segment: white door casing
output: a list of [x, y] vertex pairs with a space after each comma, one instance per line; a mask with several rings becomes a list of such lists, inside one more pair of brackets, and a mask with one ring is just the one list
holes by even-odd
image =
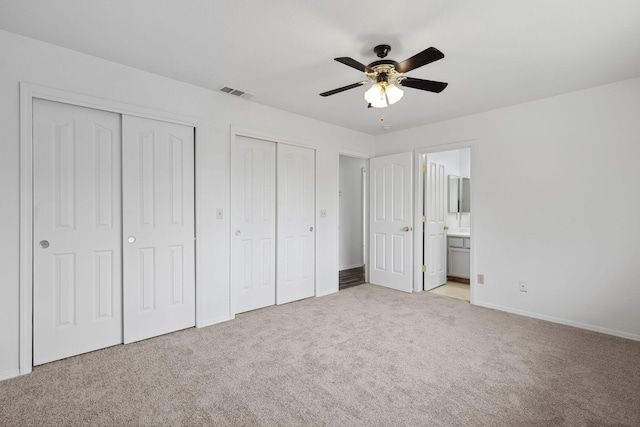
[[276, 143], [237, 135], [232, 149], [231, 180], [231, 278], [233, 313], [240, 313], [275, 304], [276, 284]]
[[362, 168], [361, 175], [362, 214], [362, 234], [363, 238], [362, 241], [363, 247], [362, 247], [364, 270], [364, 279], [365, 283], [369, 283], [369, 242], [368, 244], [369, 235], [368, 231], [369, 229], [368, 200], [369, 196], [368, 191], [369, 186], [368, 177], [368, 171], [366, 167]]
[[446, 222], [446, 185], [445, 166], [428, 160], [428, 155], [425, 175], [424, 200], [423, 211], [426, 216], [424, 246], [424, 257], [426, 270], [424, 274], [424, 290], [426, 291], [445, 284], [447, 279], [446, 258], [447, 251], [445, 226]]
[[122, 343], [121, 194], [120, 151], [121, 122], [119, 114], [38, 99], [33, 100], [33, 364], [37, 365], [59, 359]]
[[313, 149], [284, 144], [278, 144], [277, 153], [277, 219], [277, 272], [276, 303], [281, 304], [314, 296], [315, 290], [315, 153]]
[[370, 234], [369, 279], [371, 283], [408, 292], [412, 292], [413, 264], [413, 221], [412, 217], [413, 201], [413, 153], [409, 152], [374, 158], [370, 159]]
[[194, 326], [195, 321], [194, 146], [194, 131], [192, 127], [132, 116], [123, 116], [123, 147], [122, 151], [123, 189], [123, 223], [124, 329], [124, 342], [127, 343]]

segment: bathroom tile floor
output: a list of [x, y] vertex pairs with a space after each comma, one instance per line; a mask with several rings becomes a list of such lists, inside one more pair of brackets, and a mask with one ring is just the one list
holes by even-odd
[[429, 292], [440, 295], [454, 298], [461, 299], [468, 301], [470, 300], [470, 285], [451, 281], [447, 281], [447, 283], [431, 290]]

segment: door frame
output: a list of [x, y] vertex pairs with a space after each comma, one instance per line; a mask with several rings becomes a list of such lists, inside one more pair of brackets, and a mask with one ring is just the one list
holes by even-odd
[[[414, 202], [414, 230], [422, 230], [423, 225], [422, 220], [422, 208], [424, 201], [423, 193], [424, 187], [422, 176], [422, 168], [427, 154], [433, 154], [439, 152], [463, 149], [470, 149], [471, 166], [470, 175], [474, 180], [474, 187], [478, 187], [477, 175], [475, 175], [474, 168], [477, 167], [477, 158], [478, 144], [476, 139], [470, 139], [420, 148], [414, 150], [415, 164], [415, 181], [416, 179]], [[419, 237], [414, 239], [414, 284], [413, 288], [415, 292], [419, 292], [423, 291], [423, 281], [424, 279], [422, 269], [423, 261], [424, 235], [422, 232]], [[470, 220], [471, 235], [470, 266], [470, 303], [475, 305], [476, 265], [476, 240], [474, 237], [476, 229], [476, 223], [475, 219], [476, 215], [472, 213]], [[475, 199], [476, 191], [471, 191], [470, 210], [473, 213], [475, 210]]]
[[[239, 136], [261, 140], [276, 144], [276, 153], [277, 155], [278, 144], [285, 144], [314, 150], [315, 173], [314, 180], [315, 203], [314, 214], [314, 223], [315, 231], [314, 248], [315, 252], [314, 259], [314, 296], [318, 296], [318, 281], [319, 275], [317, 267], [318, 251], [318, 237], [319, 233], [318, 212], [318, 149], [317, 144], [298, 139], [295, 140], [280, 136], [267, 133], [236, 125], [231, 125], [230, 130], [229, 168], [230, 178], [233, 173], [231, 170], [233, 151], [236, 145], [236, 138]], [[229, 260], [229, 311], [230, 315], [229, 319], [236, 319], [235, 303], [233, 294], [232, 261], [230, 255]], [[233, 239], [232, 231], [232, 227], [229, 225], [229, 254], [231, 254], [231, 247]], [[230, 201], [229, 199], [229, 219], [231, 220], [233, 214]], [[232, 185], [231, 179], [229, 179], [229, 193], [231, 198]], [[277, 256], [277, 222], [276, 220], [276, 258]], [[278, 273], [276, 268], [276, 287]], [[277, 158], [276, 160], [276, 175], [277, 173]], [[276, 195], [277, 193], [277, 179], [276, 181]], [[278, 207], [276, 202], [276, 216]]]
[[[363, 209], [363, 258], [365, 279], [365, 283], [368, 283], [369, 279], [369, 196], [369, 181], [370, 177], [369, 162], [372, 157], [358, 152], [339, 149], [336, 158], [338, 169], [338, 178], [336, 194], [336, 206], [340, 207], [340, 202], [339, 187], [340, 183], [339, 179], [340, 157], [345, 156], [364, 160], [367, 162], [363, 176], [363, 180], [361, 184]], [[340, 237], [340, 223], [339, 216], [336, 225], [336, 236]], [[340, 265], [339, 250], [336, 253], [336, 267]], [[339, 275], [335, 280], [337, 292], [339, 289]]]
[[[203, 157], [197, 155], [197, 137], [200, 126], [199, 120], [188, 116], [125, 103], [20, 81], [20, 144], [19, 209], [20, 215], [19, 244], [19, 371], [21, 375], [31, 373], [33, 366], [33, 242], [33, 136], [32, 132], [33, 112], [33, 99], [36, 98], [127, 115], [135, 116], [189, 126], [195, 128], [195, 149], [196, 153], [194, 161], [195, 173], [194, 179], [196, 187], [195, 196], [196, 203], [195, 216], [195, 236], [199, 236], [198, 227], [201, 214], [197, 210], [199, 171], [204, 170], [198, 159]], [[198, 258], [201, 244], [196, 237], [195, 242], [196, 281], [196, 327], [205, 326], [204, 311], [198, 298], [199, 284], [205, 282], [198, 279], [198, 264], [205, 261]]]

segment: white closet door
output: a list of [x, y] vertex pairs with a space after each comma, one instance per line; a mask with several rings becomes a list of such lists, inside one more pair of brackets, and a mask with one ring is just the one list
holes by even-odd
[[370, 160], [371, 181], [370, 190], [370, 283], [408, 292], [412, 292], [412, 279], [413, 241], [412, 222], [413, 195], [412, 152], [374, 158]]
[[121, 281], [121, 233], [120, 115], [102, 111], [43, 100], [33, 99], [33, 224], [34, 228], [33, 269], [33, 359], [35, 365], [122, 343]]
[[123, 189], [124, 313], [124, 343], [132, 342], [194, 326], [195, 322], [195, 261], [194, 238], [194, 129], [190, 127], [131, 116], [122, 116], [123, 146], [122, 151]]
[[275, 304], [276, 220], [276, 143], [241, 136], [237, 136], [232, 152], [231, 207], [231, 276], [233, 312], [240, 313]]
[[277, 152], [278, 160], [277, 182], [278, 190], [278, 214], [277, 231], [278, 237], [276, 303], [281, 304], [313, 296], [315, 296], [315, 152], [311, 149], [283, 144], [279, 144]]

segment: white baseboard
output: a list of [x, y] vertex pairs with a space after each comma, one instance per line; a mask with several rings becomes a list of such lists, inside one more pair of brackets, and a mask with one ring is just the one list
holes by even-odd
[[0, 381], [16, 377], [20, 375], [20, 370], [18, 369], [11, 369], [13, 370], [9, 370], [1, 372], [0, 373]]
[[236, 317], [234, 316], [225, 316], [221, 317], [209, 319], [206, 319], [196, 325], [197, 328], [201, 328], [232, 320]]
[[321, 291], [316, 293], [316, 297], [320, 297], [336, 293], [338, 292], [338, 288], [336, 285], [336, 289], [328, 290]]
[[547, 321], [587, 330], [606, 334], [636, 341], [640, 341], [640, 335], [611, 329], [569, 320], [540, 314], [511, 308], [493, 304], [481, 302], [475, 300], [474, 305], [506, 312]]

